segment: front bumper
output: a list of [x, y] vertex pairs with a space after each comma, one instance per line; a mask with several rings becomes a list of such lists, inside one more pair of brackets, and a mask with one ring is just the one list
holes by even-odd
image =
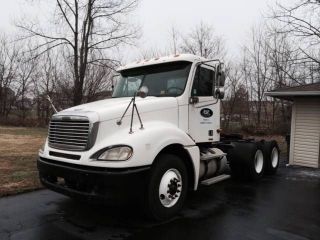
[[103, 201], [113, 199], [121, 200], [126, 199], [129, 197], [137, 197], [141, 195], [141, 191], [143, 191], [150, 168], [150, 166], [122, 169], [115, 169], [80, 165], [61, 162], [40, 157], [37, 162], [41, 184], [52, 190], [68, 196], [85, 200]]

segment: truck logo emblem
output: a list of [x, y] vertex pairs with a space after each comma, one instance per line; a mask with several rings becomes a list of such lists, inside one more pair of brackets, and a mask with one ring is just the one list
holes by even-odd
[[208, 108], [205, 108], [201, 110], [200, 113], [204, 118], [208, 118], [212, 116], [213, 115], [213, 111], [212, 110]]

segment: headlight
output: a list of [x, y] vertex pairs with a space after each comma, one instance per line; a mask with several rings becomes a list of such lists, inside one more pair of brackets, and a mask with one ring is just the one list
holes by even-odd
[[117, 146], [119, 147], [115, 147], [105, 150], [98, 158], [98, 160], [113, 161], [123, 161], [127, 160], [132, 156], [133, 152], [132, 148], [128, 146]]

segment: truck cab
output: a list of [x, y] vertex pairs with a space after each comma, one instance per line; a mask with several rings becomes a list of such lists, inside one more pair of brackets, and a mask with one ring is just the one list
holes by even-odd
[[[103, 201], [113, 195], [117, 195], [125, 199], [125, 194], [136, 195], [150, 217], [160, 220], [170, 218], [180, 210], [189, 190], [196, 191], [200, 184], [209, 185], [226, 179], [231, 176], [225, 172], [229, 165], [235, 176], [243, 173], [250, 178], [259, 179], [265, 171], [274, 172], [278, 166], [279, 149], [275, 142], [261, 143], [232, 136], [220, 136], [220, 102], [223, 97], [224, 79], [223, 64], [216, 60], [210, 60], [190, 54], [182, 54], [135, 62], [118, 69], [119, 77], [111, 98], [77, 106], [64, 110], [53, 115], [49, 125], [48, 137], [44, 146], [39, 152], [38, 167], [41, 182], [50, 189], [75, 198], [98, 199]], [[275, 159], [273, 165], [270, 159]]]

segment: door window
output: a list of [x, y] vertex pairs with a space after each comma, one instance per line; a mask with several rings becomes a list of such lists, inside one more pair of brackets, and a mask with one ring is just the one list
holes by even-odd
[[213, 87], [214, 79], [214, 71], [211, 70], [206, 68], [200, 67], [198, 67], [196, 71], [192, 89], [192, 96], [212, 96]]

